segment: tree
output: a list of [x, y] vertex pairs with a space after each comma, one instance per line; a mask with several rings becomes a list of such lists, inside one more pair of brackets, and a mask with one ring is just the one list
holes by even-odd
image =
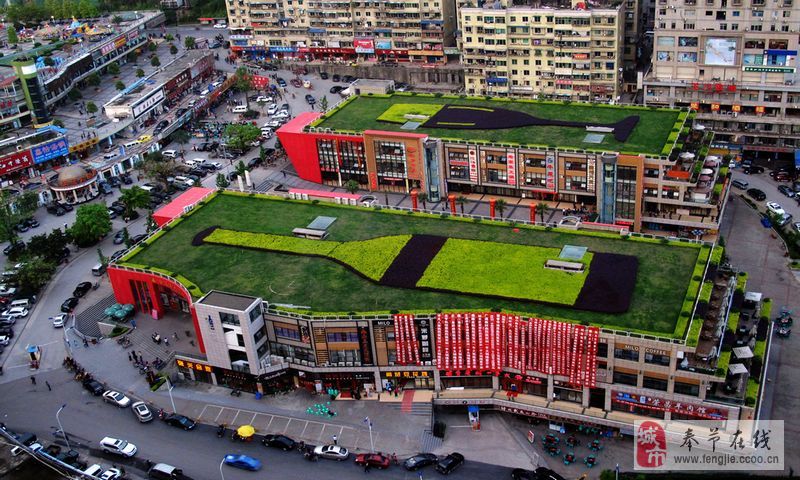
[[127, 228], [128, 227], [124, 227], [122, 231], [122, 235], [123, 243], [129, 249], [132, 244], [132, 243], [129, 232]]
[[543, 202], [541, 202], [536, 205], [536, 208], [539, 213], [541, 221], [541, 223], [545, 223], [545, 214], [548, 209], [548, 205]]
[[20, 292], [26, 294], [33, 294], [38, 292], [50, 279], [55, 271], [56, 266], [54, 262], [45, 260], [44, 258], [36, 256], [27, 259], [17, 271], [15, 276]]
[[7, 27], [7, 36], [8, 44], [10, 45], [14, 45], [18, 44], [18, 38], [17, 33], [13, 25], [11, 25]]
[[75, 222], [70, 228], [70, 232], [76, 244], [80, 247], [84, 247], [96, 244], [100, 240], [111, 231], [112, 226], [107, 207], [103, 204], [86, 204], [81, 206], [77, 209]]
[[350, 179], [344, 184], [345, 188], [349, 193], [354, 194], [357, 192], [360, 186], [358, 182], [354, 179]]
[[136, 72], [136, 76], [137, 78], [141, 78], [145, 76], [145, 71], [141, 68], [137, 68]]
[[243, 178], [245, 177], [246, 167], [243, 161], [240, 160], [237, 164], [235, 168], [236, 172], [239, 177]]
[[151, 59], [151, 66], [155, 67], [159, 67], [161, 64], [159, 59], [158, 56], [153, 56]]
[[82, 98], [82, 94], [78, 88], [72, 88], [68, 93], [67, 95], [70, 100], [75, 101], [81, 98]]
[[120, 72], [120, 67], [118, 63], [117, 62], [113, 62], [109, 64], [107, 68], [107, 72], [112, 75], [118, 75]]
[[162, 155], [150, 153], [139, 166], [139, 168], [144, 176], [160, 183], [166, 187], [168, 184], [168, 178], [174, 174], [175, 164], [173, 160], [165, 158]]
[[49, 234], [44, 234], [33, 236], [27, 244], [26, 254], [32, 257], [39, 257], [47, 261], [55, 264], [61, 259], [63, 252], [70, 240], [69, 236], [64, 233], [61, 229], [55, 229]]
[[82, 18], [92, 18], [98, 16], [98, 11], [93, 1], [91, 0], [79, 0], [77, 7], [77, 10]]
[[119, 25], [124, 20], [118, 15], [114, 15], [112, 18], [112, 23], [116, 24], [114, 25]]
[[168, 33], [167, 33], [164, 38], [165, 38], [165, 41], [170, 42], [174, 41], [174, 37], [172, 34]]
[[102, 80], [97, 72], [95, 72], [90, 75], [86, 78], [87, 83], [91, 86], [96, 87], [100, 86], [102, 82]]
[[170, 47], [170, 52], [172, 55], [176, 55], [178, 52], [178, 48], [173, 44], [171, 44]]
[[495, 208], [501, 220], [503, 218], [503, 214], [508, 205], [506, 201], [502, 199], [500, 199], [496, 201]]
[[15, 227], [21, 220], [31, 217], [38, 207], [38, 196], [33, 192], [27, 192], [16, 198], [10, 198], [5, 190], [0, 190], [0, 241], [8, 241], [13, 242], [18, 239], [18, 233]]
[[225, 135], [228, 139], [227, 143], [230, 148], [242, 151], [242, 150], [246, 150], [247, 146], [261, 136], [261, 131], [257, 126], [247, 123], [249, 124], [231, 124], [226, 127], [225, 131]]
[[321, 99], [320, 100], [320, 109], [322, 113], [325, 113], [328, 109], [328, 103], [327, 96], [323, 95]]
[[469, 203], [469, 199], [463, 195], [459, 195], [456, 199], [456, 203], [459, 205], [461, 214], [463, 215], [464, 213], [464, 208], [467, 203]]
[[184, 44], [186, 49], [191, 49], [195, 48], [196, 42], [195, 37], [189, 36], [188, 36], [184, 38]]
[[216, 185], [219, 189], [223, 189], [227, 188], [230, 184], [226, 177], [223, 173], [218, 173], [216, 179]]
[[158, 227], [153, 217], [153, 210], [149, 210], [148, 213], [145, 223], [146, 231], [149, 234], [157, 229]]
[[185, 144], [189, 142], [191, 135], [187, 131], [183, 129], [179, 129], [171, 134], [171, 139], [180, 145], [182, 149]]
[[266, 158], [266, 151], [262, 144], [259, 149], [259, 158], [262, 164], [265, 162]]
[[138, 58], [137, 54], [135, 50], [129, 52], [126, 56], [127, 61], [134, 64], [137, 62]]
[[86, 110], [89, 114], [93, 114], [97, 113], [98, 109], [97, 105], [94, 102], [90, 101], [86, 103]]
[[101, 248], [97, 248], [98, 260], [100, 264], [104, 267], [106, 267], [107, 266], [109, 262], [109, 258], [104, 255]]
[[53, 125], [60, 128], [64, 128], [64, 124], [62, 120], [58, 119], [54, 119], [53, 121]]
[[124, 82], [118, 80], [115, 84], [115, 87], [116, 89], [121, 91], [125, 89], [126, 88], [126, 84], [125, 86]]
[[51, 67], [55, 65], [55, 60], [53, 60], [52, 56], [45, 56], [43, 62], [45, 66], [50, 66], [52, 66]]
[[422, 203], [423, 207], [423, 209], [427, 210], [427, 208], [426, 203], [428, 199], [428, 195], [427, 192], [423, 191], [419, 191], [417, 196], [418, 200]]
[[157, 50], [158, 46], [155, 42], [150, 42], [148, 45], [148, 49], [150, 52], [154, 52]]
[[150, 205], [150, 193], [138, 186], [133, 186], [128, 189], [121, 189], [121, 193], [120, 200], [123, 204], [125, 208], [125, 217], [130, 219], [133, 215], [133, 212], [139, 208], [144, 208]]
[[235, 71], [235, 75], [234, 88], [239, 91], [245, 93], [246, 104], [249, 111], [249, 102], [248, 93], [252, 90], [253, 86], [253, 80], [252, 76], [246, 67], [242, 66]]

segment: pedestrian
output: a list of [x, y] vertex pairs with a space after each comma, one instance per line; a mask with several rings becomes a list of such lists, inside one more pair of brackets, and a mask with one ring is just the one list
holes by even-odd
[[364, 467], [364, 471], [365, 473], [369, 473], [370, 469], [371, 468], [369, 463], [367, 462], [365, 462]]
[[286, 173], [287, 172], [283, 171], [282, 170], [283, 178], [286, 178]]
[[85, 348], [88, 348], [89, 344], [88, 346], [88, 341], [85, 339], [83, 339], [83, 344]]
[[169, 341], [168, 337], [164, 337], [164, 342], [166, 347], [169, 347]]
[[398, 459], [396, 453], [392, 453], [391, 458], [393, 462], [395, 465], [399, 465]]
[[52, 391], [51, 384], [50, 386], [49, 381], [45, 381], [45, 383], [48, 389], [48, 391]]
[[338, 445], [338, 437], [335, 433], [332, 437], [332, 438], [334, 445]]
[[34, 385], [36, 385], [36, 380], [35, 376], [30, 376], [31, 383]]
[[128, 357], [130, 362], [134, 361], [133, 360], [131, 353], [129, 351]]

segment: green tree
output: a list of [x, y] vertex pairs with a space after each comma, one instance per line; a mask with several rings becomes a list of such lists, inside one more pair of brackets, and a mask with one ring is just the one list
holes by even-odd
[[124, 20], [118, 15], [114, 15], [112, 18], [112, 23], [116, 24], [114, 25], [119, 25]]
[[461, 214], [463, 215], [464, 213], [464, 208], [467, 203], [469, 203], [469, 199], [466, 196], [460, 195], [456, 198], [456, 203], [459, 205]]
[[27, 245], [26, 255], [33, 257], [39, 257], [51, 263], [57, 263], [60, 259], [65, 248], [70, 241], [69, 236], [64, 233], [61, 229], [55, 229], [49, 234], [44, 234], [33, 236], [29, 241]]
[[502, 199], [500, 199], [496, 201], [495, 205], [495, 209], [498, 214], [500, 219], [503, 219], [503, 214], [508, 205], [506, 201]]
[[146, 232], [149, 234], [157, 229], [158, 227], [153, 217], [153, 210], [149, 210], [148, 213], [145, 223]]
[[178, 52], [178, 48], [173, 44], [171, 44], [170, 47], [170, 52], [172, 55], [176, 55]]
[[125, 226], [122, 231], [122, 235], [123, 243], [128, 249], [132, 245], [132, 241], [128, 230]]
[[182, 150], [185, 144], [188, 143], [191, 138], [189, 132], [184, 129], [179, 129], [172, 133], [170, 137], [174, 141], [180, 145]]
[[126, 56], [127, 61], [134, 64], [137, 62], [138, 58], [137, 54], [135, 50], [131, 50]]
[[427, 208], [426, 203], [428, 199], [428, 195], [427, 192], [423, 191], [419, 191], [417, 196], [418, 200], [422, 203], [423, 207], [423, 209], [427, 210]]
[[13, 25], [11, 25], [7, 27], [7, 36], [8, 44], [11, 45], [17, 45], [18, 43], [18, 38], [17, 33]]
[[13, 242], [18, 239], [18, 233], [14, 227], [22, 220], [31, 217], [38, 207], [38, 196], [33, 192], [27, 192], [15, 198], [9, 197], [5, 190], [0, 190], [0, 241], [8, 241]]
[[139, 166], [139, 168], [144, 176], [160, 183], [166, 187], [168, 184], [168, 178], [173, 175], [176, 167], [175, 162], [171, 159], [165, 158], [158, 152], [149, 154]]
[[101, 248], [97, 248], [98, 260], [100, 264], [104, 267], [106, 267], [107, 266], [109, 262], [109, 258], [104, 255]]
[[94, 102], [90, 101], [86, 103], [86, 109], [87, 113], [92, 114], [93, 114], [97, 113], [98, 109], [97, 105]]
[[125, 89], [126, 87], [126, 86], [123, 82], [118, 80], [115, 84], [115, 87], [116, 89], [121, 91]]
[[240, 160], [237, 164], [235, 168], [236, 173], [239, 177], [243, 178], [245, 177], [245, 173], [247, 170], [245, 165], [243, 161]]
[[260, 130], [257, 126], [247, 123], [249, 124], [231, 124], [226, 127], [225, 131], [225, 135], [228, 139], [227, 144], [232, 148], [240, 151], [244, 150], [255, 140], [262, 134]]
[[141, 68], [137, 68], [136, 72], [136, 76], [137, 78], [141, 78], [145, 76], [145, 71]]
[[77, 7], [77, 10], [82, 18], [95, 18], [98, 14], [98, 10], [95, 5], [93, 1], [89, 0], [79, 0]]
[[41, 257], [36, 256], [34, 257], [29, 257], [17, 271], [15, 277], [21, 293], [26, 294], [33, 294], [38, 292], [51, 278], [56, 268], [56, 264]]
[[192, 49], [196, 46], [196, 41], [195, 37], [190, 36], [186, 36], [184, 39], [184, 44], [186, 49]]
[[64, 128], [64, 124], [62, 120], [58, 119], [54, 119], [53, 121], [53, 125], [58, 127], [60, 128]]
[[218, 173], [216, 177], [216, 185], [219, 189], [223, 189], [227, 188], [230, 184], [226, 177], [223, 173]]
[[159, 67], [161, 64], [159, 59], [158, 56], [153, 56], [151, 59], [151, 66], [155, 67]]
[[96, 87], [100, 86], [102, 82], [102, 80], [100, 76], [97, 72], [95, 72], [90, 75], [86, 78], [87, 83], [91, 86]]
[[84, 247], [96, 244], [100, 240], [111, 231], [112, 226], [107, 207], [102, 204], [88, 204], [80, 206], [77, 210], [75, 222], [70, 228], [70, 232], [76, 244], [80, 247]]
[[112, 75], [118, 75], [120, 72], [120, 67], [118, 63], [117, 62], [113, 62], [109, 64], [107, 68], [107, 72]]
[[545, 215], [548, 209], [548, 204], [547, 204], [543, 202], [539, 202], [536, 206], [536, 210], [537, 210], [540, 216], [541, 223], [545, 223]]
[[158, 45], [154, 42], [150, 42], [148, 45], [148, 49], [150, 52], [154, 52], [158, 49]]
[[167, 33], [164, 38], [165, 38], [165, 41], [170, 42], [174, 41], [174, 39], [175, 39], [173, 35], [169, 33]]
[[246, 104], [249, 111], [249, 102], [248, 93], [252, 90], [253, 86], [253, 80], [252, 76], [246, 67], [242, 66], [235, 71], [235, 75], [234, 88], [239, 91], [245, 93]]
[[358, 182], [354, 179], [350, 179], [344, 184], [345, 188], [349, 193], [354, 194], [357, 192], [360, 186]]
[[68, 93], [67, 95], [70, 100], [75, 101], [81, 98], [82, 98], [82, 94], [78, 88], [72, 88]]
[[123, 204], [125, 208], [125, 217], [128, 218], [132, 217], [135, 210], [139, 208], [146, 208], [150, 203], [150, 193], [138, 186], [133, 186], [128, 189], [121, 189], [121, 193], [120, 200]]
[[328, 103], [327, 96], [323, 95], [321, 99], [320, 100], [320, 109], [322, 113], [325, 113], [328, 109]]
[[266, 161], [266, 149], [265, 149], [262, 144], [259, 149], [259, 158], [262, 164]]

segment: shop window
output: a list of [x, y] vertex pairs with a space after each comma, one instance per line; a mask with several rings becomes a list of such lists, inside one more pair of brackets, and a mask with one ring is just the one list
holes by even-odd
[[316, 361], [313, 350], [274, 342], [269, 342], [271, 351], [276, 355], [289, 359], [289, 360], [310, 362], [312, 364], [316, 364]]
[[564, 388], [554, 387], [554, 400], [565, 401], [576, 403], [582, 403], [582, 391], [573, 390]]
[[597, 346], [597, 357], [607, 358], [608, 356], [608, 345], [609, 344], [600, 342]]
[[239, 320], [238, 315], [233, 314], [225, 312], [219, 312], [220, 320], [223, 324], [236, 325], [241, 325]]
[[639, 354], [638, 350], [629, 349], [621, 348], [615, 348], [614, 353], [614, 357], [618, 359], [628, 360], [633, 361], [637, 361], [638, 363], [639, 358]]
[[670, 365], [670, 356], [666, 355], [651, 353], [645, 353], [645, 363], [653, 364], [657, 365], [668, 366]]
[[358, 336], [357, 332], [338, 332], [330, 333], [330, 332], [326, 334], [327, 342], [330, 343], [351, 343], [358, 342]]
[[301, 337], [299, 331], [295, 329], [288, 328], [275, 326], [275, 332], [276, 336], [298, 341], [300, 341]]
[[613, 383], [618, 384], [622, 384], [626, 385], [637, 386], [638, 375], [634, 374], [620, 372], [618, 371], [614, 371], [613, 378]]
[[699, 385], [674, 381], [674, 393], [679, 394], [691, 396], [699, 396]]
[[663, 391], [667, 391], [668, 383], [666, 379], [662, 379], [645, 376], [643, 378], [643, 387], [646, 388]]
[[360, 364], [360, 354], [358, 350], [329, 350], [329, 358], [331, 363], [345, 363]]
[[445, 377], [441, 378], [441, 383], [443, 388], [492, 388], [492, 377], [477, 376], [475, 377]]

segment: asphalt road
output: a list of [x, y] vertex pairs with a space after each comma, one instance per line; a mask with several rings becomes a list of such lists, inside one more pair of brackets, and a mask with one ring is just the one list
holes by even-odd
[[[195, 479], [209, 480], [220, 478], [227, 480], [260, 478], [267, 472], [267, 478], [299, 479], [312, 476], [315, 480], [337, 480], [360, 477], [366, 474], [350, 460], [339, 462], [321, 459], [316, 462], [308, 462], [297, 452], [286, 452], [264, 447], [257, 441], [249, 443], [233, 442], [230, 437], [218, 438], [214, 427], [202, 426], [189, 432], [168, 426], [158, 420], [145, 424], [139, 423], [130, 409], [121, 409], [104, 403], [81, 388], [79, 383], [71, 379], [65, 370], [61, 369], [39, 376], [36, 387], [26, 378], [6, 384], [0, 391], [0, 410], [3, 422], [14, 431], [33, 431], [40, 439], [66, 446], [63, 440], [54, 436], [59, 427], [54, 414], [62, 404], [67, 404], [60, 417], [61, 422], [69, 437], [70, 445], [84, 454], [89, 452], [102, 458], [101, 465], [108, 467], [112, 464], [124, 465], [127, 472], [143, 476], [146, 460], [168, 463], [183, 469], [186, 474]], [[454, 478], [509, 478], [511, 469], [482, 463], [468, 462], [450, 476]], [[96, 451], [98, 443], [105, 435], [130, 441], [139, 447], [134, 459], [126, 459]], [[224, 477], [220, 476], [219, 465], [223, 456], [230, 453], [245, 454], [259, 459], [265, 467], [258, 474], [223, 466]], [[407, 472], [400, 467], [394, 466], [385, 471], [372, 470], [371, 474], [386, 479], [419, 479], [418, 473]], [[430, 468], [422, 471], [424, 479], [442, 477]], [[48, 391], [44, 384], [46, 378], [51, 384], [54, 391]]]
[[[733, 170], [732, 178], [742, 180], [749, 183], [749, 188], [756, 188], [762, 190], [767, 196], [766, 200], [757, 203], [763, 211], [765, 203], [769, 201], [776, 202], [782, 206], [786, 212], [792, 214], [794, 218], [793, 222], [800, 221], [800, 205], [793, 199], [785, 196], [776, 189], [780, 185], [785, 185], [791, 187], [791, 182], [777, 182], [769, 176], [770, 170], [766, 170], [765, 173], [748, 175], [743, 173], [741, 167]], [[744, 190], [733, 189], [735, 193], [744, 193]]]

